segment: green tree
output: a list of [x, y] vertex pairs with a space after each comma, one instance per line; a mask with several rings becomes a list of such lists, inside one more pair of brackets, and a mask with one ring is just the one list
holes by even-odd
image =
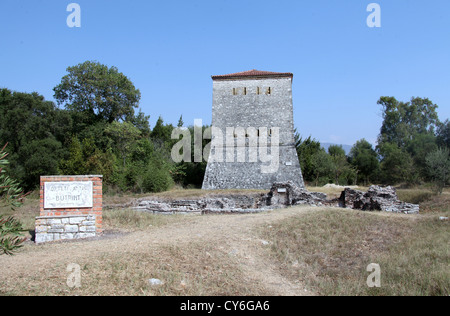
[[115, 157], [110, 150], [103, 152], [99, 149], [96, 146], [93, 138], [84, 139], [82, 143], [74, 135], [69, 146], [69, 154], [67, 159], [62, 159], [59, 164], [59, 174], [72, 175], [99, 174], [103, 175], [103, 179], [106, 184], [110, 181], [114, 168]]
[[369, 142], [364, 139], [361, 139], [353, 146], [350, 152], [350, 162], [356, 169], [358, 173], [363, 180], [365, 185], [377, 177], [377, 173], [379, 172], [379, 161], [377, 157], [377, 154], [373, 147]]
[[445, 122], [440, 124], [438, 128], [437, 135], [437, 142], [438, 146], [450, 148], [450, 121], [447, 119]]
[[177, 124], [177, 128], [178, 127], [180, 128], [184, 126], [183, 116], [181, 115]]
[[400, 148], [404, 149], [416, 134], [433, 133], [440, 124], [436, 110], [439, 107], [427, 98], [412, 98], [410, 102], [402, 102], [398, 101], [393, 97], [381, 97], [377, 104], [382, 105], [382, 113], [383, 121], [378, 141], [379, 144], [387, 143], [394, 143]]
[[[23, 237], [24, 230], [21, 223], [12, 216], [6, 217], [0, 214], [0, 255], [4, 254], [11, 255], [18, 249], [22, 247], [22, 243], [27, 239]], [[0, 151], [0, 206], [10, 205], [12, 208], [19, 207], [24, 196], [25, 196], [17, 181], [12, 179], [6, 175], [5, 168], [9, 163], [6, 159], [8, 154], [5, 152], [6, 144]]]
[[426, 155], [426, 165], [428, 173], [432, 180], [434, 184], [435, 190], [438, 194], [442, 194], [443, 189], [448, 182], [450, 178], [450, 150], [447, 148], [440, 148]]
[[323, 150], [319, 142], [309, 136], [307, 139], [303, 140], [301, 136], [297, 133], [295, 133], [295, 144], [304, 180], [307, 181], [316, 181], [316, 175], [314, 161], [314, 155]]
[[347, 178], [349, 173], [351, 172], [351, 167], [348, 161], [345, 151], [342, 146], [338, 145], [331, 145], [328, 149], [328, 153], [330, 156], [333, 163], [334, 182], [338, 185], [344, 181], [347, 185], [348, 180]]
[[9, 151], [10, 171], [26, 190], [31, 190], [39, 185], [39, 176], [43, 174], [56, 174], [58, 162], [67, 152], [63, 145], [71, 132], [73, 120], [67, 111], [58, 109], [53, 102], [46, 101], [43, 97], [36, 93], [28, 93], [12, 92], [7, 89], [0, 89], [0, 143], [9, 142]]
[[126, 159], [130, 153], [131, 148], [135, 145], [137, 140], [141, 136], [141, 131], [132, 124], [128, 122], [124, 122], [120, 123], [115, 121], [108, 126], [105, 131], [114, 141], [115, 145], [118, 150], [123, 162], [123, 167], [127, 166], [126, 165]]
[[415, 168], [417, 172], [423, 180], [427, 177], [426, 164], [426, 156], [430, 153], [438, 149], [438, 146], [436, 142], [436, 136], [432, 133], [422, 133], [420, 134], [416, 134], [408, 143], [406, 150], [411, 156], [413, 160]]
[[315, 186], [318, 186], [320, 182], [321, 184], [330, 182], [328, 181], [333, 178], [334, 166], [333, 161], [330, 156], [326, 153], [324, 149], [321, 149], [313, 154], [311, 158], [312, 163]]
[[381, 179], [383, 183], [390, 184], [395, 184], [403, 182], [410, 184], [416, 183], [418, 178], [413, 164], [413, 160], [407, 151], [400, 149], [396, 144], [390, 143], [383, 143], [379, 148], [381, 159], [380, 165], [381, 173]]
[[143, 138], [144, 137], [149, 137], [151, 132], [150, 126], [149, 123], [150, 115], [146, 116], [139, 108], [139, 110], [138, 114], [131, 118], [129, 121], [131, 123], [139, 130]]
[[150, 137], [155, 141], [159, 141], [157, 142], [168, 144], [172, 144], [173, 142], [171, 138], [171, 135], [174, 128], [173, 125], [169, 124], [164, 124], [164, 119], [160, 116], [157, 121], [150, 135]]
[[115, 67], [109, 67], [98, 62], [88, 61], [66, 69], [68, 74], [63, 77], [60, 84], [54, 88], [54, 96], [60, 106], [63, 104], [69, 110], [82, 113], [85, 121], [89, 124], [102, 120], [112, 123], [114, 121], [132, 120], [134, 116], [134, 108], [138, 107], [141, 95], [139, 91], [128, 78]]

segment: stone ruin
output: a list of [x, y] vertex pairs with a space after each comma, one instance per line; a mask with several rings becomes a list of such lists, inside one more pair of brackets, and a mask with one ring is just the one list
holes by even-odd
[[236, 194], [210, 194], [206, 197], [197, 199], [175, 200], [166, 199], [144, 198], [137, 201], [133, 208], [134, 209], [157, 214], [211, 214], [256, 213], [298, 205], [325, 206], [346, 208], [364, 211], [383, 211], [396, 213], [415, 214], [419, 213], [419, 205], [411, 204], [400, 201], [397, 196], [395, 188], [389, 187], [371, 186], [367, 193], [350, 188], [346, 188], [341, 194], [339, 198], [328, 200], [326, 193], [310, 192], [304, 188], [300, 188], [292, 182], [284, 182], [274, 183], [271, 189], [267, 194], [255, 193], [250, 193], [246, 195]]
[[363, 192], [348, 188], [343, 191], [338, 201], [340, 207], [362, 210], [363, 211], [383, 211], [396, 213], [415, 214], [419, 213], [419, 205], [402, 202], [398, 198], [395, 188], [389, 186], [384, 188], [377, 186], [371, 186], [367, 192]]

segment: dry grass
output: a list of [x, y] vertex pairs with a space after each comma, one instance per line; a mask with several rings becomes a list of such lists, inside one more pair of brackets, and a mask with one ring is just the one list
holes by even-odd
[[[59, 243], [37, 246], [29, 242], [13, 257], [0, 256], [0, 295], [300, 295], [307, 288], [309, 293], [324, 295], [450, 295], [449, 221], [439, 221], [440, 214], [449, 214], [450, 195], [447, 190], [442, 196], [433, 196], [420, 204], [424, 214], [408, 216], [384, 213], [369, 213], [340, 209], [299, 207], [260, 214], [220, 216], [159, 216], [121, 208], [104, 210], [105, 237], [96, 240]], [[24, 222], [28, 230], [34, 228], [34, 217], [39, 215], [38, 201], [35, 196], [14, 212], [15, 216]], [[382, 288], [370, 290], [366, 284], [366, 266], [371, 263], [377, 263], [381, 266]], [[66, 268], [71, 262], [81, 265], [82, 285], [81, 289], [70, 289], [66, 284], [68, 274]], [[191, 198], [213, 193], [223, 195], [223, 191], [177, 190], [157, 195], [166, 198]], [[428, 194], [420, 189], [406, 191], [398, 190], [407, 199], [421, 199]], [[138, 196], [111, 197], [111, 204], [127, 203]], [[152, 288], [147, 281], [153, 277], [165, 281], [162, 286]], [[227, 194], [244, 194], [239, 190], [227, 190]], [[0, 209], [1, 214], [13, 214], [9, 209]], [[261, 240], [269, 241], [270, 245], [263, 246]], [[338, 194], [327, 189], [327, 194]], [[313, 192], [321, 188], [308, 188]]]
[[[23, 204], [20, 208], [12, 209], [8, 206], [0, 205], [0, 215], [7, 216], [13, 216], [21, 222], [23, 227], [27, 231], [34, 231], [35, 227], [35, 218], [39, 216], [40, 211], [39, 210], [39, 196], [34, 193], [25, 199]], [[24, 235], [29, 238], [32, 236], [28, 233]]]
[[[198, 243], [157, 247], [148, 252], [138, 251], [131, 249], [118, 253], [104, 251], [94, 255], [92, 254], [76, 261], [81, 267], [81, 287], [71, 289], [66, 284], [67, 277], [66, 266], [72, 261], [59, 261], [45, 268], [39, 273], [20, 275], [12, 280], [4, 280], [0, 277], [0, 295], [81, 295], [134, 296], [138, 295], [155, 296], [171, 296], [178, 295], [182, 296], [255, 295], [262, 295], [269, 294], [257, 284], [250, 282], [245, 282], [246, 278], [238, 264], [237, 260], [215, 247]], [[159, 278], [165, 283], [161, 286], [153, 287], [147, 281], [152, 278]]]
[[[281, 272], [292, 280], [299, 280], [321, 295], [450, 295], [450, 272], [448, 268], [450, 260], [449, 246], [450, 240], [449, 223], [432, 218], [381, 213], [367, 213], [351, 210], [329, 209], [322, 212], [306, 214], [300, 217], [283, 221], [262, 232], [262, 236], [273, 242], [272, 253], [279, 261]], [[381, 267], [382, 288], [370, 289], [365, 283], [369, 274], [365, 268], [371, 263], [378, 263]]]
[[103, 211], [103, 228], [108, 231], [116, 231], [116, 230], [128, 232], [133, 231], [143, 230], [155, 227], [160, 227], [180, 222], [188, 223], [194, 217], [183, 215], [156, 215], [149, 213], [135, 211], [131, 209], [112, 209]]

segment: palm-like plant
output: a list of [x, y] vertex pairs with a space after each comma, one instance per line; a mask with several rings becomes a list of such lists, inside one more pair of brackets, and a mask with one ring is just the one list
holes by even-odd
[[[12, 216], [6, 217], [0, 214], [0, 255], [4, 254], [11, 255], [19, 248], [22, 247], [22, 243], [26, 240], [21, 233], [25, 231], [24, 230], [21, 223]], [[7, 176], [4, 169], [9, 163], [6, 159], [8, 154], [4, 151], [7, 145], [0, 149], [0, 204], [10, 205], [12, 208], [19, 207], [22, 203], [22, 201], [26, 194], [24, 194], [17, 181], [14, 180]]]

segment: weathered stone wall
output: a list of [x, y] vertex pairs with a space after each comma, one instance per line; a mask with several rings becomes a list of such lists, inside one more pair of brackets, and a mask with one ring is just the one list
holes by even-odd
[[[270, 165], [270, 163], [254, 162], [225, 162], [209, 162], [206, 171], [203, 184], [203, 189], [262, 189], [269, 190], [274, 182], [284, 182], [291, 181], [300, 187], [304, 187], [299, 160], [294, 146], [281, 146], [279, 150], [278, 166], [276, 172], [263, 174], [260, 167]], [[249, 149], [246, 147], [246, 155], [248, 156]]]
[[[222, 163], [209, 159], [203, 184], [203, 189], [270, 189], [274, 182], [293, 181], [298, 187], [304, 187], [304, 184], [294, 142], [294, 130], [292, 88], [292, 78], [259, 78], [232, 80], [213, 80], [213, 109], [212, 126], [219, 129], [224, 137], [222, 144], [223, 148]], [[236, 128], [238, 127], [245, 129], [252, 127], [256, 129], [267, 128], [267, 131], [274, 128], [279, 128], [279, 154], [277, 158], [278, 166], [274, 172], [264, 173], [261, 167], [270, 165], [270, 162], [263, 162], [259, 153], [257, 162], [250, 162], [249, 154], [250, 150], [258, 150], [259, 144], [249, 142], [247, 137], [245, 148], [245, 162], [238, 162], [236, 150], [233, 162], [227, 159], [226, 145], [227, 128]], [[238, 139], [233, 139], [235, 149], [238, 149]], [[270, 153], [271, 145], [263, 149]], [[268, 139], [269, 144], [271, 139], [266, 135], [259, 135]], [[212, 154], [216, 156], [213, 147]], [[270, 94], [267, 92], [270, 87]]]
[[63, 240], [81, 239], [95, 237], [96, 235], [96, 215], [77, 215], [71, 216], [65, 215], [67, 216], [50, 216], [36, 217], [35, 240], [36, 244], [42, 243]]

